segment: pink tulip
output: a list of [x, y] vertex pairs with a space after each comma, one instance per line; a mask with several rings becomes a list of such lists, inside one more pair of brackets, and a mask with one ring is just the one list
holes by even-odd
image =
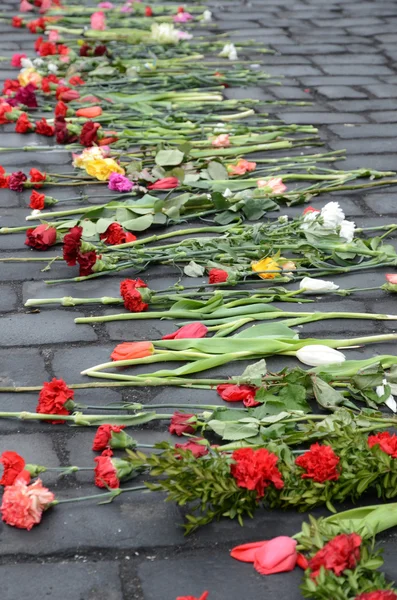
[[34, 9], [34, 6], [26, 0], [21, 0], [20, 6], [19, 8], [19, 12], [28, 12]]
[[265, 180], [258, 180], [257, 183], [258, 188], [262, 188], [269, 187], [271, 188], [273, 193], [276, 194], [282, 194], [285, 190], [286, 192], [287, 188], [283, 183], [281, 178], [271, 178], [273, 179]]
[[106, 28], [106, 20], [105, 16], [103, 12], [96, 12], [91, 15], [91, 28], [95, 30], [104, 31]]
[[261, 574], [268, 575], [275, 573], [286, 572], [293, 570], [297, 563], [298, 555], [296, 548], [297, 542], [291, 538], [286, 536], [280, 536], [267, 541], [257, 542], [245, 544], [235, 547], [231, 552], [232, 557], [243, 562], [254, 562], [254, 568]]

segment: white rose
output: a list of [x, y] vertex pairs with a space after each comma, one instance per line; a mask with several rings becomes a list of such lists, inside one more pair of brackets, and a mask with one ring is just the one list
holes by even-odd
[[353, 241], [355, 228], [355, 223], [351, 221], [345, 220], [341, 223], [340, 229], [339, 236], [344, 239], [345, 242], [350, 243]]
[[330, 347], [322, 345], [308, 345], [296, 351], [296, 357], [304, 364], [314, 367], [336, 363], [343, 363], [346, 359], [344, 354]]
[[320, 279], [316, 279], [308, 277], [304, 277], [300, 282], [299, 286], [301, 290], [304, 290], [304, 293], [311, 294], [324, 293], [339, 289], [339, 286], [335, 284], [331, 281], [328, 281]]
[[345, 215], [338, 202], [331, 202], [326, 204], [321, 211], [320, 215], [323, 221], [324, 228], [329, 229], [335, 229], [340, 225], [341, 225], [345, 218]]

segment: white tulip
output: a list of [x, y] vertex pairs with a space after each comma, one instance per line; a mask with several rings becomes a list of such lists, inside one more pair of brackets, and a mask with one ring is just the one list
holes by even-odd
[[342, 224], [345, 218], [345, 215], [338, 202], [330, 202], [325, 205], [321, 211], [320, 215], [323, 221], [324, 228], [329, 229], [334, 229]]
[[341, 223], [340, 229], [339, 236], [344, 239], [347, 243], [351, 243], [353, 241], [355, 228], [355, 223], [351, 221], [345, 220]]
[[205, 10], [203, 13], [202, 17], [203, 22], [205, 22], [207, 23], [212, 21], [212, 12], [209, 10]]
[[304, 290], [304, 293], [310, 294], [325, 293], [335, 290], [339, 289], [339, 286], [330, 281], [320, 279], [316, 279], [308, 277], [304, 277], [300, 282], [299, 286], [301, 290]]
[[163, 23], [159, 24], [155, 23], [151, 25], [151, 31], [150, 38], [154, 41], [161, 44], [174, 44], [178, 43], [179, 39], [179, 32], [175, 29], [173, 24], [167, 23]]
[[28, 221], [32, 219], [34, 219], [41, 215], [41, 211], [39, 209], [36, 209], [32, 210], [30, 215], [26, 217], [25, 218], [26, 221]]
[[[385, 403], [392, 412], [396, 413], [397, 411], [397, 404], [392, 394], [385, 401]], [[379, 398], [383, 396], [385, 392], [385, 385], [387, 385], [387, 380], [383, 378], [383, 385], [379, 386], [376, 387], [376, 393]]]
[[336, 363], [343, 363], [346, 359], [344, 354], [330, 347], [322, 345], [308, 345], [301, 348], [296, 352], [296, 357], [304, 364], [314, 367]]

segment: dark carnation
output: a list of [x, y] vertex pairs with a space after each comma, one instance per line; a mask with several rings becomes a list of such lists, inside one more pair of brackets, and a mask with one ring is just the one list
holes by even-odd
[[91, 121], [87, 121], [83, 126], [80, 134], [79, 139], [80, 144], [86, 147], [90, 147], [98, 142], [98, 131], [101, 126], [99, 123], [95, 123]]
[[77, 261], [80, 267], [79, 274], [81, 276], [87, 276], [93, 274], [93, 268], [98, 258], [95, 251], [90, 251], [83, 253], [79, 252], [77, 256]]
[[27, 179], [27, 177], [23, 172], [19, 171], [20, 172], [15, 172], [10, 174], [8, 181], [8, 185], [9, 189], [18, 192], [22, 192], [24, 189], [24, 183]]
[[278, 457], [266, 449], [253, 450], [252, 448], [242, 448], [233, 452], [232, 457], [234, 462], [231, 466], [231, 473], [239, 487], [257, 491], [257, 499], [264, 497], [264, 491], [271, 483], [278, 489], [282, 489], [284, 485], [281, 474], [277, 467]]
[[8, 100], [8, 103], [12, 106], [23, 105], [29, 108], [38, 108], [37, 99], [35, 93], [35, 86], [31, 83], [24, 87], [20, 87], [17, 91], [14, 97]]
[[44, 136], [51, 137], [55, 134], [55, 129], [52, 125], [48, 124], [47, 120], [43, 117], [41, 120], [36, 122], [36, 133]]
[[82, 227], [78, 226], [75, 226], [64, 236], [63, 241], [63, 257], [66, 262], [69, 266], [75, 266], [77, 262], [77, 257], [80, 249], [81, 243], [82, 231]]

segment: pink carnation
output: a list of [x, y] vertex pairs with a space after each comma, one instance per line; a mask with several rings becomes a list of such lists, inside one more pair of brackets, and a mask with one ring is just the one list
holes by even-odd
[[115, 172], [110, 175], [109, 179], [108, 188], [111, 190], [121, 192], [130, 192], [134, 186], [134, 183], [124, 176]]
[[11, 66], [20, 68], [21, 66], [21, 59], [26, 58], [27, 58], [27, 55], [23, 53], [16, 53], [12, 56], [11, 61]]
[[179, 13], [173, 17], [174, 22], [179, 23], [183, 23], [187, 22], [192, 19], [193, 19], [193, 15], [187, 12], [182, 12], [180, 13]]
[[95, 30], [104, 31], [106, 28], [106, 19], [104, 13], [99, 11], [100, 12], [96, 12], [91, 15], [91, 28]]
[[53, 493], [43, 486], [41, 480], [37, 479], [33, 484], [28, 485], [26, 481], [22, 478], [18, 478], [13, 485], [5, 487], [1, 506], [2, 520], [7, 524], [18, 528], [30, 530], [36, 524], [40, 523], [43, 511], [47, 509], [50, 503], [54, 501], [55, 497]]

